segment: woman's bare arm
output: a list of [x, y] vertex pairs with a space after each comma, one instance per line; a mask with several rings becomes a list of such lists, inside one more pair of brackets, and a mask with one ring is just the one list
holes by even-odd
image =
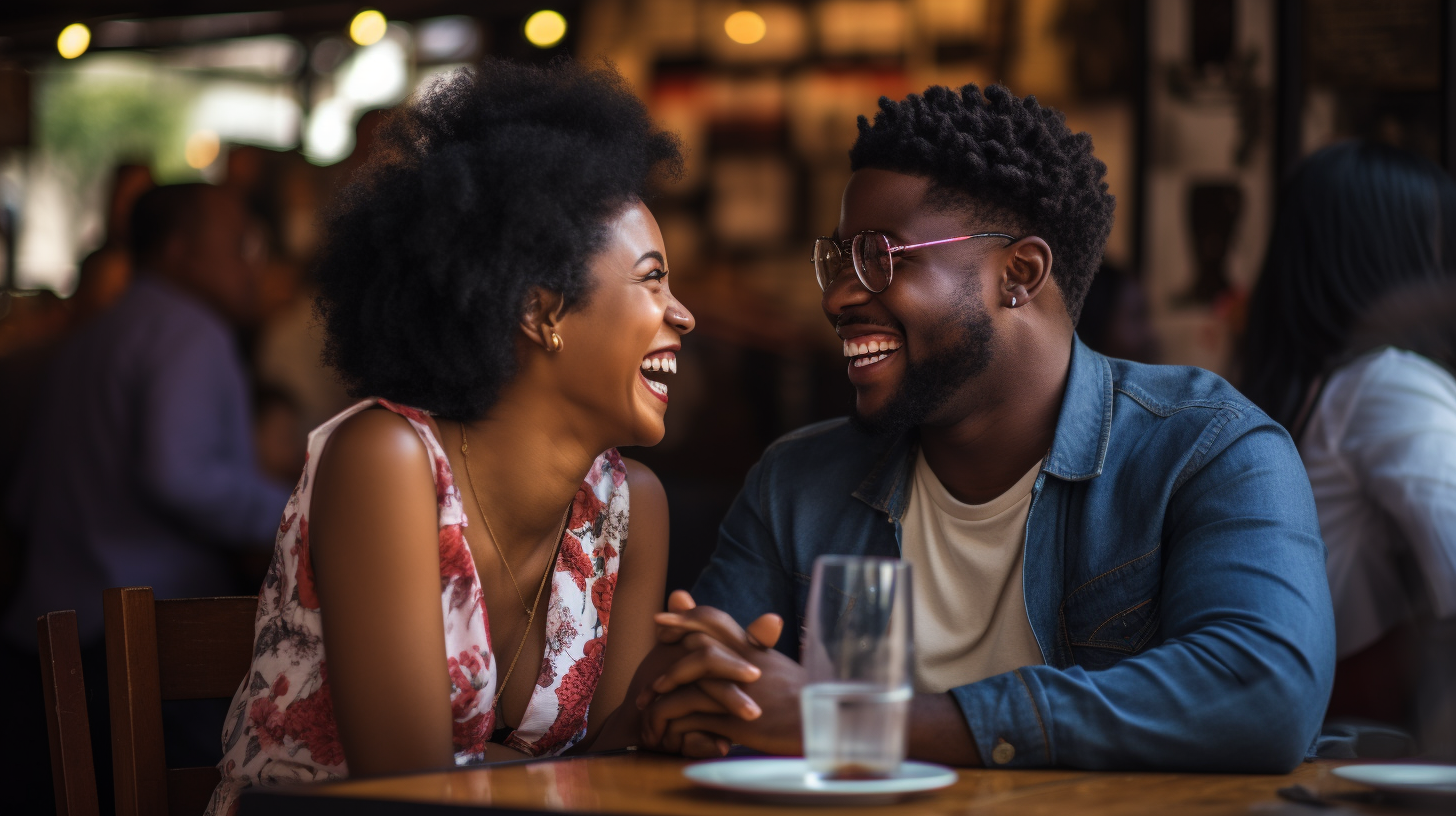
[[444, 657], [444, 625], [441, 611], [437, 505], [429, 453], [406, 419], [378, 408], [358, 413], [335, 430], [321, 456], [314, 486], [309, 523], [310, 549], [320, 602], [327, 664], [339, 734], [351, 775], [394, 773], [453, 765], [450, 685]]

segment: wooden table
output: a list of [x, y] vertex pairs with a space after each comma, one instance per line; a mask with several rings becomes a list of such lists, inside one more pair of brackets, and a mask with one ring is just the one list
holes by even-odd
[[512, 763], [402, 776], [250, 791], [242, 800], [241, 816], [273, 816], [349, 814], [356, 816], [392, 816], [396, 814], [459, 814], [466, 810], [503, 814], [541, 813], [734, 816], [819, 816], [847, 812], [864, 816], [928, 816], [932, 814], [1086, 814], [1270, 814], [1294, 816], [1421, 812], [1408, 808], [1345, 803], [1323, 809], [1279, 799], [1277, 789], [1298, 784], [1325, 796], [1360, 789], [1329, 774], [1338, 762], [1307, 762], [1287, 776], [1086, 772], [1074, 770], [961, 770], [956, 785], [894, 806], [841, 808], [763, 804], [693, 787], [680, 773], [687, 760], [648, 753], [626, 753], [545, 761]]

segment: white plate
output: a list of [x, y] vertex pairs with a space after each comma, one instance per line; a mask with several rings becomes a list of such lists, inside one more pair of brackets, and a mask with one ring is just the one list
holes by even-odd
[[900, 800], [914, 794], [942, 789], [956, 783], [958, 774], [950, 768], [922, 762], [903, 762], [897, 774], [889, 778], [862, 780], [826, 780], [810, 773], [806, 760], [799, 758], [752, 757], [706, 761], [687, 766], [683, 772], [690, 781], [704, 787], [753, 795], [762, 798], [804, 804], [883, 804]]
[[1333, 773], [1341, 778], [1383, 790], [1417, 793], [1456, 795], [1456, 766], [1417, 764], [1366, 764], [1344, 766], [1333, 769]]

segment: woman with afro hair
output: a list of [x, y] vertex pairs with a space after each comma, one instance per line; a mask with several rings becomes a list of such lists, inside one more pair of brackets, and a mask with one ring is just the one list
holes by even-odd
[[362, 401], [312, 432], [304, 472], [283, 514], [273, 561], [260, 594], [253, 662], [224, 727], [223, 777], [210, 811], [227, 813], [247, 785], [331, 779], [619, 747], [637, 739], [637, 707], [623, 704], [638, 666], [654, 644], [653, 614], [661, 609], [667, 557], [667, 506], [661, 485], [647, 468], [618, 456], [615, 447], [660, 442], [680, 337], [693, 329], [693, 316], [671, 293], [662, 235], [643, 199], [653, 173], [680, 171], [676, 138], [653, 128], [644, 108], [615, 72], [558, 60], [545, 68], [491, 60], [438, 81], [382, 125], [372, 157], [328, 221], [317, 308], [327, 332], [326, 357]]

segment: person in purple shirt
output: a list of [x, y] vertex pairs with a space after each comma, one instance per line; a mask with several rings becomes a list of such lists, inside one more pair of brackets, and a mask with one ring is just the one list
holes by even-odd
[[[0, 682], [22, 700], [31, 693], [40, 713], [36, 653], [36, 617], [53, 610], [75, 609], [88, 665], [88, 692], [105, 694], [104, 673], [94, 667], [103, 653], [102, 591], [108, 587], [150, 585], [159, 598], [229, 594], [236, 591], [233, 567], [238, 551], [266, 548], [272, 540], [290, 489], [263, 476], [254, 458], [248, 384], [234, 334], [256, 309], [256, 265], [248, 256], [248, 216], [242, 204], [231, 194], [203, 183], [158, 187], [139, 198], [133, 211], [131, 240], [138, 277], [118, 303], [60, 344], [43, 378], [18, 470], [2, 508], [6, 525], [25, 544], [26, 556], [21, 581], [3, 616], [3, 642], [9, 668]], [[6, 739], [5, 753], [28, 752], [42, 764], [33, 776], [47, 787], [44, 719], [38, 725], [17, 723], [40, 741]], [[15, 719], [17, 698], [6, 695], [11, 711], [0, 718]]]

